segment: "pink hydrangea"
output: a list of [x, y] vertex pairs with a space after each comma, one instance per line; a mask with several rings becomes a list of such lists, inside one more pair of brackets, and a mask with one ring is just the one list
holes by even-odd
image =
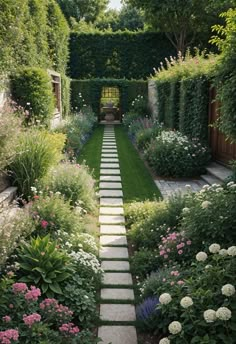
[[7, 323], [11, 321], [11, 317], [7, 315], [3, 317], [2, 316], [2, 320]]
[[184, 254], [183, 253], [183, 250], [179, 250], [178, 253], [180, 255]]
[[59, 327], [60, 332], [64, 334], [66, 336], [74, 335], [75, 336], [80, 332], [79, 328], [72, 323], [66, 323], [68, 324], [63, 324], [61, 325], [63, 326]]
[[14, 295], [15, 294], [24, 293], [28, 291], [28, 288], [26, 284], [24, 283], [14, 283], [12, 287]]
[[28, 315], [23, 315], [23, 320], [26, 325], [30, 327], [32, 327], [33, 324], [37, 322], [40, 322], [41, 320], [41, 315], [40, 315], [37, 313], [33, 313], [33, 314], [26, 316]]
[[42, 228], [46, 229], [49, 224], [46, 220], [42, 220], [41, 223]]
[[184, 283], [184, 281], [180, 280], [176, 283], [179, 285], [183, 285]]
[[165, 250], [161, 250], [160, 252], [160, 256], [167, 254], [166, 253], [166, 251]]
[[3, 344], [11, 344], [11, 340], [16, 341], [17, 341], [19, 337], [19, 333], [18, 330], [13, 329], [9, 329], [5, 331], [0, 331], [0, 343]]
[[27, 293], [25, 295], [25, 299], [28, 301], [37, 301], [39, 296], [41, 296], [41, 292], [40, 289], [35, 287], [36, 286], [31, 286]]
[[186, 243], [188, 244], [186, 245], [191, 245], [192, 243], [191, 239], [190, 241], [189, 239]]

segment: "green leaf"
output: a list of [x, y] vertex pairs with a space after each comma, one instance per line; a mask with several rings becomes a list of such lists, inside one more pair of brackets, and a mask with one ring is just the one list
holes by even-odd
[[49, 284], [49, 288], [55, 293], [60, 294], [62, 294], [62, 291], [58, 283], [56, 282], [52, 283], [54, 284]]

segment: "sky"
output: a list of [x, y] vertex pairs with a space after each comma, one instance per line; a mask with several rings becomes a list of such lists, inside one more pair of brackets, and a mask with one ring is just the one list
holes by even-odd
[[110, 8], [119, 9], [122, 7], [121, 1], [119, 0], [110, 0], [109, 8], [110, 6]]

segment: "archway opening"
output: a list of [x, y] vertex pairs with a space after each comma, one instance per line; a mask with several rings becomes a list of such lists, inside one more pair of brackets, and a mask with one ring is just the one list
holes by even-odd
[[119, 87], [112, 86], [112, 87], [106, 86], [108, 87], [103, 87], [102, 90], [100, 102], [100, 120], [116, 121], [120, 121], [121, 117], [120, 108], [120, 91]]

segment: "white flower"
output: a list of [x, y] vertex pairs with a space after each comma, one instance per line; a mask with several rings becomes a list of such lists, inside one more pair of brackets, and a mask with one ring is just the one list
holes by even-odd
[[212, 203], [208, 201], [204, 201], [203, 203], [202, 201], [201, 207], [204, 209], [208, 208], [211, 204]]
[[188, 297], [185, 297], [181, 299], [180, 304], [183, 308], [187, 308], [193, 305], [193, 301], [192, 298], [191, 298], [187, 296]]
[[203, 315], [205, 320], [207, 323], [211, 323], [215, 321], [216, 319], [216, 312], [213, 310], [211, 309], [209, 309], [205, 311]]
[[187, 208], [183, 208], [183, 211], [182, 209], [183, 214], [187, 214], [190, 213], [190, 209], [186, 207]]
[[219, 255], [223, 256], [227, 256], [228, 255], [228, 251], [226, 249], [222, 249], [219, 251]]
[[230, 297], [231, 296], [235, 294], [235, 288], [234, 286], [230, 284], [227, 284], [223, 286], [221, 290], [223, 295]]
[[219, 252], [221, 248], [219, 244], [213, 243], [215, 244], [213, 244], [209, 246], [209, 250], [211, 253], [215, 253], [214, 254]]
[[211, 187], [207, 184], [206, 184], [201, 188], [205, 190], [206, 190], [210, 188]]
[[206, 265], [205, 268], [205, 269], [209, 269], [212, 268], [212, 265], [208, 264], [210, 265]]
[[182, 327], [181, 323], [177, 321], [174, 321], [170, 323], [168, 327], [170, 333], [173, 334], [177, 334], [181, 332], [182, 331]]
[[235, 256], [236, 254], [236, 246], [232, 246], [230, 247], [229, 247], [227, 251], [228, 253], [228, 255], [233, 256]]
[[164, 293], [160, 295], [159, 299], [160, 303], [165, 305], [170, 303], [172, 300], [172, 298], [170, 294], [168, 293]]
[[230, 182], [228, 182], [227, 185], [228, 186], [234, 185], [234, 182], [232, 181]]
[[170, 340], [166, 337], [162, 339], [159, 341], [159, 344], [170, 344]]
[[236, 188], [236, 184], [232, 184], [230, 187], [230, 189], [235, 189]]
[[226, 321], [230, 319], [232, 314], [231, 311], [232, 310], [230, 310], [226, 307], [220, 307], [216, 312], [216, 317], [221, 320]]
[[196, 260], [200, 262], [202, 261], [202, 262], [206, 260], [208, 257], [206, 253], [204, 252], [199, 252], [196, 256]]

